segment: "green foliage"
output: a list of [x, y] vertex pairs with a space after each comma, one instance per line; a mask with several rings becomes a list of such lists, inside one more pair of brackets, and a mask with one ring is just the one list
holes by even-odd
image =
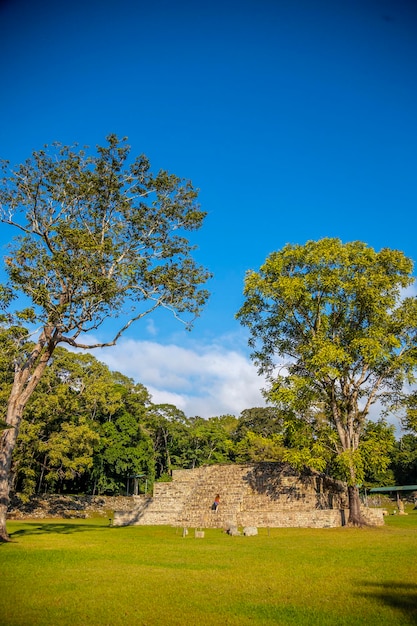
[[99, 436], [87, 423], [85, 419], [80, 418], [77, 423], [65, 422], [62, 423], [60, 432], [55, 432], [51, 434], [47, 443], [40, 446], [40, 452], [45, 454], [49, 469], [45, 479], [52, 487], [60, 481], [67, 480], [71, 480], [82, 474], [88, 469], [92, 467], [93, 460], [92, 458], [94, 447], [99, 442]]
[[301, 471], [305, 467], [310, 467], [319, 471], [326, 471], [330, 474], [334, 474], [332, 465], [336, 454], [336, 449], [334, 431], [327, 424], [322, 421], [320, 414], [313, 416], [308, 419], [301, 420], [295, 415], [289, 413], [285, 421], [285, 431], [284, 448], [282, 460], [289, 463]]
[[405, 414], [403, 415], [402, 424], [405, 430], [408, 430], [417, 433], [417, 391], [414, 390], [409, 394], [402, 398], [402, 406], [405, 410]]
[[157, 478], [165, 474], [170, 475], [173, 468], [182, 467], [181, 463], [182, 451], [187, 446], [188, 440], [188, 433], [187, 429], [188, 421], [184, 413], [173, 405], [167, 404], [161, 404], [157, 405], [151, 405], [144, 415], [144, 428], [152, 443]]
[[388, 425], [384, 419], [381, 419], [376, 422], [370, 421], [367, 422], [358, 449], [361, 459], [360, 461], [361, 475], [357, 477], [367, 486], [381, 486], [394, 484], [395, 482], [391, 465], [392, 454], [395, 448], [396, 443], [395, 436], [395, 429], [393, 425]]
[[209, 273], [194, 263], [191, 256], [193, 249], [183, 233], [201, 228], [205, 215], [196, 203], [197, 193], [189, 182], [163, 171], [153, 175], [145, 155], [129, 162], [130, 147], [113, 135], [108, 135], [106, 146], [98, 146], [95, 153], [89, 154], [84, 150], [56, 144], [34, 153], [28, 160], [2, 179], [0, 187], [0, 218], [3, 223], [18, 230], [18, 235], [10, 246], [10, 252], [6, 260], [6, 268], [10, 281], [10, 288], [4, 287], [0, 295], [4, 303], [11, 299], [10, 290], [24, 294], [33, 305], [19, 315], [37, 324], [53, 326], [59, 331], [61, 341], [76, 342], [80, 332], [87, 333], [101, 325], [106, 318], [119, 316], [123, 311], [125, 302], [130, 301], [134, 312], [129, 323], [159, 306], [169, 309], [176, 315], [187, 314], [192, 322], [207, 298], [207, 292], [199, 287], [209, 278]]
[[143, 415], [150, 400], [146, 389], [118, 373], [111, 373], [106, 366], [89, 354], [73, 353], [58, 347], [45, 374], [33, 394], [27, 408], [13, 458], [13, 471], [16, 490], [28, 497], [43, 489], [54, 490], [108, 492], [117, 493], [125, 489], [127, 475], [145, 472], [151, 483], [154, 475], [152, 445], [142, 426]]
[[0, 433], [4, 430], [8, 429], [9, 427], [9, 425], [4, 421], [6, 420], [0, 419]]
[[121, 493], [126, 485], [126, 479], [130, 476], [141, 474], [145, 474], [152, 484], [153, 474], [154, 474], [153, 463], [152, 442], [141, 426], [141, 414], [132, 414], [122, 409], [115, 418], [102, 424], [100, 431], [100, 448], [95, 458], [95, 471], [96, 485], [98, 493]]
[[239, 440], [235, 446], [234, 454], [236, 462], [240, 463], [251, 462], [263, 462], [272, 461], [274, 462], [283, 460], [284, 453], [283, 440], [283, 435], [274, 434], [267, 437], [258, 434], [248, 430], [245, 434], [243, 438]]
[[245, 409], [240, 414], [235, 434], [236, 439], [240, 439], [248, 431], [267, 437], [271, 435], [282, 433], [284, 426], [284, 416], [275, 407], [253, 407], [255, 408]]
[[383, 405], [395, 406], [403, 386], [414, 383], [417, 360], [415, 345], [417, 334], [417, 298], [403, 296], [403, 291], [414, 282], [412, 261], [396, 250], [382, 249], [379, 253], [361, 242], [342, 243], [339, 239], [323, 239], [317, 242], [309, 241], [304, 246], [287, 244], [281, 251], [271, 254], [258, 272], [247, 272], [244, 291], [245, 301], [237, 315], [243, 325], [249, 327], [253, 359], [269, 381], [267, 397], [280, 411], [310, 424], [315, 438], [325, 423], [328, 432], [333, 431], [337, 438], [331, 438], [339, 457], [337, 464], [349, 484], [354, 485], [370, 471], [369, 463], [375, 467], [386, 454], [365, 439], [363, 445], [364, 456], [373, 455], [373, 460], [365, 463], [359, 449], [371, 407], [378, 399]]
[[393, 450], [391, 454], [392, 460], [391, 465], [395, 478], [395, 484], [400, 485], [412, 485], [417, 484], [417, 436], [410, 433], [402, 436], [399, 441], [395, 442]]
[[204, 464], [213, 464], [230, 462], [230, 454], [233, 444], [230, 436], [235, 427], [237, 420], [231, 416], [222, 416], [205, 419], [198, 417], [190, 419], [189, 424], [189, 441], [187, 449], [185, 451], [183, 464], [187, 467], [193, 467], [200, 466]]

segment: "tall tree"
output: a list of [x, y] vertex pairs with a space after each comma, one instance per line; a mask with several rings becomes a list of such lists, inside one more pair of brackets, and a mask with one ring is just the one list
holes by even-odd
[[112, 420], [104, 423], [100, 430], [100, 448], [94, 459], [95, 465], [93, 474], [94, 480], [94, 492], [101, 493], [121, 493], [126, 487], [129, 477], [136, 476], [140, 474], [146, 476], [148, 484], [152, 485], [154, 477], [154, 461], [152, 441], [141, 426], [138, 416], [131, 413], [126, 410], [120, 410]]
[[144, 429], [152, 441], [155, 466], [155, 473], [157, 478], [162, 478], [169, 479], [173, 469], [183, 466], [181, 462], [183, 451], [189, 449], [189, 420], [182, 411], [173, 405], [169, 404], [157, 404], [149, 407], [145, 413], [143, 419]]
[[362, 242], [343, 243], [337, 239], [326, 238], [316, 242], [310, 241], [303, 245], [287, 245], [280, 251], [271, 254], [258, 272], [250, 271], [246, 274], [244, 291], [245, 301], [236, 317], [251, 331], [250, 344], [254, 348], [253, 358], [270, 383], [266, 393], [269, 400], [279, 408], [293, 413], [300, 419], [310, 420], [312, 412], [321, 413], [337, 434], [336, 445], [339, 462], [348, 483], [350, 516], [350, 524], [361, 524], [357, 469], [360, 461], [359, 446], [371, 406], [378, 400], [383, 403], [395, 402], [405, 385], [414, 382], [417, 363], [416, 345], [417, 329], [417, 298], [404, 296], [404, 290], [414, 282], [412, 261], [399, 251], [386, 249], [377, 252]]
[[244, 409], [239, 416], [235, 434], [235, 438], [238, 440], [242, 438], [248, 431], [258, 434], [264, 437], [268, 437], [272, 435], [282, 433], [284, 429], [284, 416], [280, 414], [275, 407], [254, 407], [249, 409]]
[[189, 442], [187, 447], [183, 453], [183, 467], [196, 467], [206, 464], [211, 464], [226, 463], [230, 462], [230, 455], [233, 445], [230, 433], [235, 430], [237, 421], [235, 417], [230, 415], [223, 415], [218, 417], [212, 417], [205, 419], [197, 416], [189, 419]]
[[392, 453], [392, 461], [391, 465], [395, 480], [391, 484], [395, 483], [397, 485], [413, 485], [417, 484], [417, 435], [410, 433], [405, 433], [399, 440], [395, 442], [395, 447]]
[[[38, 329], [34, 346], [28, 345], [22, 336], [19, 358], [15, 359], [13, 382], [7, 405], [6, 423], [11, 427], [2, 432], [0, 443], [0, 540], [7, 540], [6, 515], [9, 498], [9, 475], [12, 456], [25, 406], [39, 381], [57, 345], [61, 343], [84, 349], [113, 345], [130, 325], [158, 308], [165, 308], [190, 327], [209, 295], [202, 286], [211, 275], [192, 258], [193, 247], [184, 234], [200, 228], [205, 216], [197, 204], [197, 193], [189, 182], [163, 171], [153, 175], [145, 155], [129, 161], [129, 146], [114, 135], [108, 135], [106, 144], [90, 154], [85, 150], [56, 144], [36, 152], [24, 163], [12, 170], [3, 162], [3, 176], [0, 188], [0, 221], [17, 234], [5, 261], [10, 284], [0, 289], [0, 305], [7, 304], [14, 295], [30, 306], [14, 316], [33, 324]], [[88, 333], [95, 331], [110, 317], [122, 321], [109, 341], [88, 343]], [[2, 314], [2, 325], [14, 325], [14, 317]]]

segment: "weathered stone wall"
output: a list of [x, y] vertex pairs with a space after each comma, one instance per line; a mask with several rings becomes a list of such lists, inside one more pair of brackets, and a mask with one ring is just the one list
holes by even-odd
[[25, 519], [32, 518], [36, 519], [49, 518], [86, 518], [99, 516], [112, 518], [114, 510], [130, 512], [137, 505], [137, 501], [134, 497], [118, 496], [86, 496], [48, 494], [32, 498], [26, 503], [22, 502], [18, 497], [14, 497], [11, 501], [7, 515], [8, 519]]
[[[130, 512], [116, 512], [114, 521], [115, 525], [152, 525], [165, 524], [184, 527], [205, 528], [213, 527], [224, 528], [231, 526], [282, 527], [335, 527], [343, 525], [348, 517], [348, 503], [346, 486], [341, 482], [311, 470], [300, 474], [287, 464], [273, 463], [259, 463], [243, 465], [220, 465], [206, 466], [190, 470], [178, 470], [173, 472], [172, 483], [155, 483], [153, 498], [139, 498], [136, 507]], [[371, 524], [383, 524], [382, 511], [364, 509], [364, 513]], [[215, 513], [211, 508], [216, 493], [220, 495], [220, 505]]]

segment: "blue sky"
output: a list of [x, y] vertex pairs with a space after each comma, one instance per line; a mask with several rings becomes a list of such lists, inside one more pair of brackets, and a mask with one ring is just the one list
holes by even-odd
[[[337, 236], [344, 241], [361, 240], [375, 248], [397, 248], [416, 261], [415, 224], [417, 188], [417, 3], [403, 0], [255, 0], [198, 2], [75, 0], [69, 2], [2, 0], [0, 6], [1, 97], [0, 102], [0, 156], [16, 164], [47, 143], [58, 141], [92, 146], [102, 143], [109, 132], [128, 137], [134, 155], [145, 152], [155, 170], [163, 168], [192, 181], [200, 190], [200, 203], [209, 216], [196, 238], [198, 260], [213, 272], [210, 302], [190, 334], [164, 312], [133, 327], [118, 347], [94, 353], [101, 360], [147, 386], [156, 402], [171, 402], [191, 415], [207, 416], [234, 413], [263, 403], [260, 390], [263, 385], [250, 361], [246, 332], [233, 317], [241, 305], [245, 270], [258, 269], [268, 255], [286, 244]], [[2, 226], [1, 241], [5, 243], [11, 234]]]

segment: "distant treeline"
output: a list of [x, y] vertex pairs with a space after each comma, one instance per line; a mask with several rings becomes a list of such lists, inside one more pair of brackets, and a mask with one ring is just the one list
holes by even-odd
[[[299, 468], [308, 465], [337, 478], [344, 476], [336, 453], [335, 438], [327, 424], [321, 432], [309, 430], [308, 422], [296, 419], [294, 415], [283, 414], [273, 407], [247, 408], [239, 416], [223, 415], [204, 419], [198, 416], [188, 417], [174, 405], [154, 404], [146, 387], [117, 372], [113, 372], [91, 355], [71, 352], [63, 348], [57, 348], [52, 361], [27, 406], [13, 458], [12, 490], [26, 497], [45, 492], [100, 494], [122, 494], [137, 481], [140, 491], [150, 490], [154, 481], [169, 480], [173, 469], [197, 467], [206, 464], [260, 461], [287, 461]], [[417, 466], [417, 436], [410, 432], [397, 441], [393, 428], [382, 419], [367, 424], [360, 450], [365, 486], [414, 483]], [[10, 390], [13, 372], [5, 359], [0, 370], [0, 393], [5, 407]]]

